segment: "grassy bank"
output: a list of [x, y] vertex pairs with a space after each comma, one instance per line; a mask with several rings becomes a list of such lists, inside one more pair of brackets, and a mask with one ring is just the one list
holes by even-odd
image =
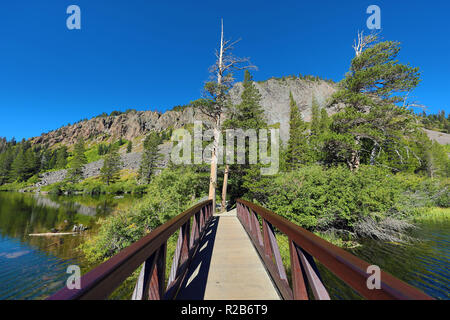
[[431, 222], [436, 223], [446, 223], [450, 222], [450, 208], [432, 207], [430, 208], [424, 208], [420, 209], [416, 215], [412, 217], [412, 221], [415, 223]]
[[123, 194], [142, 194], [146, 192], [147, 186], [139, 184], [136, 178], [138, 176], [135, 172], [125, 169], [120, 172], [120, 179], [114, 183], [108, 184], [110, 185], [105, 184], [99, 176], [88, 178], [78, 183], [70, 183], [65, 181], [42, 187], [41, 191], [50, 193], [51, 194], [86, 194], [90, 195], [109, 194], [114, 194], [118, 195]]

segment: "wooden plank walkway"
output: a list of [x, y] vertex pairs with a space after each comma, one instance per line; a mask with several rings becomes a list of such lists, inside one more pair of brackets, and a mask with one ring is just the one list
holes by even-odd
[[240, 222], [236, 216], [236, 210], [223, 215], [217, 215], [219, 218], [216, 236], [212, 254], [210, 269], [208, 276], [204, 299], [209, 300], [279, 300], [280, 298], [257, 252], [253, 246], [248, 236]]
[[181, 286], [177, 299], [182, 300], [281, 300], [278, 292], [274, 285], [249, 237], [237, 217], [235, 209], [227, 213], [214, 215], [213, 219], [199, 248], [201, 248], [194, 258], [187, 276]]

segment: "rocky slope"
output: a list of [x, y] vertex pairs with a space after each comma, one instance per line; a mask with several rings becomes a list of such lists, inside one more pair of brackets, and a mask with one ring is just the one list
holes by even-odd
[[[293, 96], [302, 114], [305, 121], [311, 121], [312, 102], [314, 97], [321, 108], [325, 107], [327, 101], [336, 90], [336, 85], [321, 80], [315, 81], [288, 78], [283, 80], [279, 79], [273, 79], [262, 82], [256, 82], [255, 85], [262, 97], [261, 102], [268, 124], [280, 123], [280, 136], [283, 142], [287, 142], [289, 135], [290, 102], [289, 95], [291, 91]], [[231, 91], [231, 96], [233, 104], [237, 104], [241, 101], [240, 97], [243, 90], [242, 84], [238, 83]], [[331, 114], [336, 111], [332, 109], [327, 111]]]
[[[33, 186], [39, 190], [41, 187], [64, 181], [67, 174], [67, 169], [60, 170], [47, 172], [40, 175], [40, 181]], [[138, 170], [140, 166], [142, 153], [138, 152], [131, 153], [121, 154], [121, 169], [127, 169], [135, 171], [139, 171]], [[89, 163], [84, 166], [83, 171], [83, 179], [100, 175], [100, 171], [103, 165], [103, 158], [101, 160]], [[163, 155], [158, 165], [158, 167], [162, 168], [166, 167], [169, 161], [170, 153], [172, 147], [172, 143], [165, 143], [159, 146], [159, 152]]]
[[[139, 111], [126, 113], [116, 116], [98, 117], [49, 132], [32, 139], [33, 144], [47, 144], [51, 146], [58, 144], [73, 145], [79, 138], [90, 139], [97, 142], [116, 140], [120, 137], [130, 140], [136, 137], [144, 135], [153, 130], [160, 131], [170, 128], [179, 128], [196, 120], [208, 121], [204, 115], [197, 110], [186, 108], [181, 111], [169, 111], [162, 114], [157, 112], [147, 111]], [[283, 141], [287, 142], [289, 129], [289, 94], [291, 91], [306, 121], [310, 121], [312, 101], [314, 96], [320, 105], [324, 106], [327, 100], [335, 90], [335, 86], [322, 80], [314, 81], [288, 78], [284, 80], [273, 79], [255, 84], [262, 96], [261, 104], [269, 124], [280, 123], [280, 134]], [[237, 83], [231, 91], [231, 98], [233, 103], [239, 103], [241, 93], [243, 89], [241, 83]]]

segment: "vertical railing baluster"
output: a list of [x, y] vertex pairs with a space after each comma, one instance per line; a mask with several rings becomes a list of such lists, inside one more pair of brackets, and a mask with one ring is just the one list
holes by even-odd
[[330, 297], [320, 278], [318, 274], [318, 270], [312, 257], [306, 252], [300, 248], [296, 247], [297, 252], [306, 275], [314, 296], [318, 300], [330, 300]]
[[198, 213], [195, 213], [193, 216], [193, 220], [191, 230], [190, 240], [190, 244], [189, 249], [191, 249], [194, 247], [200, 232], [199, 227], [199, 220]]
[[292, 288], [294, 300], [309, 300], [308, 296], [305, 280], [304, 278], [300, 260], [297, 252], [297, 248], [294, 242], [289, 239], [290, 258], [291, 264], [291, 268]]
[[274, 256], [279, 275], [281, 279], [286, 281], [287, 283], [287, 277], [286, 273], [282, 260], [275, 234], [273, 227], [268, 221], [267, 223], [268, 229], [268, 233], [270, 242]]
[[273, 254], [270, 243], [269, 233], [268, 226], [268, 222], [264, 219], [262, 219], [263, 227], [263, 233], [264, 251], [265, 255], [272, 261], [273, 259]]
[[167, 243], [165, 243], [158, 249], [158, 253], [152, 273], [150, 284], [149, 297], [150, 300], [161, 300], [164, 295], [166, 286], [165, 285], [165, 279], [166, 259]]
[[171, 268], [168, 283], [169, 288], [173, 281], [178, 277], [178, 273], [181, 266], [185, 263], [188, 258], [189, 254], [190, 236], [189, 232], [190, 226], [190, 219], [179, 229], [179, 234]]
[[250, 209], [247, 207], [245, 207], [245, 214], [247, 223], [247, 227], [250, 234], [254, 233], [252, 231], [253, 228], [252, 227], [252, 220], [250, 214]]
[[257, 214], [258, 213], [254, 212], [250, 209], [253, 219], [254, 233], [255, 239], [261, 248], [262, 246], [263, 248], [263, 241], [262, 239], [261, 230]]
[[143, 264], [132, 296], [132, 300], [147, 300], [148, 298], [150, 280], [155, 264], [155, 262], [158, 252], [154, 252]]
[[199, 230], [201, 234], [204, 228], [205, 222], [204, 216], [204, 212], [203, 208], [201, 208], [199, 213], [200, 217], [200, 225]]

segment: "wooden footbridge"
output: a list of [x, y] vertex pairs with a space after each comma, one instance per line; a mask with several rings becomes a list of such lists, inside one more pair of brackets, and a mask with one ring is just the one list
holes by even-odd
[[[252, 203], [242, 200], [238, 200], [236, 209], [225, 214], [213, 214], [212, 201], [208, 200], [189, 209], [156, 229], [82, 277], [80, 290], [64, 288], [49, 298], [53, 300], [82, 299], [107, 299], [113, 291], [137, 270], [141, 268], [132, 297], [136, 300], [154, 300], [167, 299], [190, 300], [270, 300], [278, 299], [297, 300], [315, 299], [324, 300], [330, 299], [327, 289], [327, 284], [322, 281], [316, 262], [328, 269], [363, 297], [369, 299], [431, 299], [428, 295], [385, 272], [381, 271], [379, 289], [370, 289], [366, 283], [371, 274], [367, 271], [370, 264], [341, 249], [274, 213]], [[178, 231], [178, 239], [176, 248], [172, 258], [167, 257], [167, 240]], [[289, 250], [289, 257], [282, 258], [278, 245], [280, 237], [287, 239]], [[166, 275], [166, 265], [170, 265], [170, 272]]]

